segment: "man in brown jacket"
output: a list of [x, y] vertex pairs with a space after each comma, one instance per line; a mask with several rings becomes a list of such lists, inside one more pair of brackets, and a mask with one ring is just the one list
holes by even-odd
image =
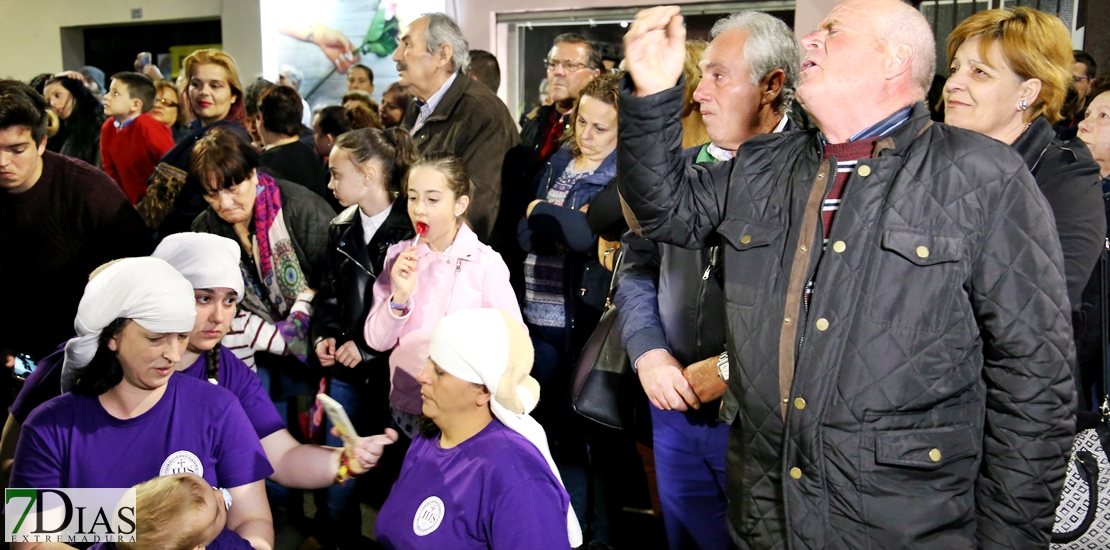
[[402, 121], [402, 126], [410, 131], [419, 153], [446, 152], [459, 156], [466, 164], [473, 186], [473, 195], [468, 215], [469, 220], [480, 239], [488, 242], [500, 203], [502, 171], [506, 156], [521, 142], [514, 122], [504, 103], [485, 86], [466, 77], [470, 61], [467, 42], [454, 20], [441, 13], [434, 13], [418, 18], [409, 25], [393, 55], [400, 75], [400, 84], [407, 87], [414, 96]]

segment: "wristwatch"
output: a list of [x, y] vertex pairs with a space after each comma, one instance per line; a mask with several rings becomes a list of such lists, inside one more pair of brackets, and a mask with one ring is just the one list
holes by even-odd
[[725, 382], [728, 382], [729, 378], [729, 361], [728, 352], [724, 351], [718, 356], [717, 367], [719, 377]]

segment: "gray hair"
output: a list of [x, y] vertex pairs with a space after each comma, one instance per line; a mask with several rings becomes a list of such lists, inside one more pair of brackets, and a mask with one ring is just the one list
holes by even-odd
[[794, 99], [799, 80], [801, 51], [795, 35], [783, 21], [766, 13], [753, 11], [741, 11], [732, 14], [716, 22], [710, 32], [711, 41], [724, 32], [736, 30], [748, 30], [749, 34], [744, 46], [744, 57], [749, 66], [751, 82], [756, 84], [776, 69], [784, 71], [785, 79], [781, 92], [774, 105], [776, 112], [785, 112], [791, 105]]
[[291, 65], [282, 65], [279, 72], [279, 76], [285, 76], [288, 80], [292, 82], [295, 88], [299, 89], [304, 79], [303, 73], [296, 67]]
[[451, 46], [452, 52], [451, 59], [453, 70], [465, 73], [469, 71], [470, 59], [468, 42], [465, 38], [456, 22], [445, 13], [426, 13], [421, 16], [427, 18], [428, 22], [425, 32], [425, 40], [429, 53], [434, 53], [445, 44]]

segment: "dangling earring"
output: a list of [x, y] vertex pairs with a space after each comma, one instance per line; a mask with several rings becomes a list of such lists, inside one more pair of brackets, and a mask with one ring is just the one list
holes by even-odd
[[1019, 109], [1023, 111], [1028, 109], [1028, 104], [1026, 100], [1022, 99], [1019, 103]]

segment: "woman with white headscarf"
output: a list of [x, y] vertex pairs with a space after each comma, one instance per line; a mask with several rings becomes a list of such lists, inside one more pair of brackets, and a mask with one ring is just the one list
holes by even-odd
[[356, 444], [345, 449], [298, 443], [289, 432], [257, 375], [220, 342], [227, 334], [236, 313], [236, 304], [243, 298], [244, 284], [239, 265], [239, 245], [228, 238], [202, 233], [180, 233], [166, 237], [151, 256], [163, 259], [180, 272], [192, 286], [197, 316], [177, 369], [182, 375], [215, 383], [231, 391], [238, 399], [254, 429], [274, 470], [270, 479], [286, 487], [300, 489], [326, 488], [363, 473], [375, 466], [383, 451], [383, 447], [397, 440], [397, 432], [390, 430], [384, 435], [359, 438]]
[[[227, 528], [209, 548], [242, 548], [244, 540], [257, 550], [273, 547], [273, 526], [262, 480], [273, 472], [238, 400], [228, 391], [192, 377], [172, 376], [186, 349], [197, 313], [192, 285], [168, 263], [158, 258], [128, 258], [107, 265], [91, 279], [79, 304], [75, 327], [78, 336], [66, 344], [62, 380], [74, 390], [48, 401], [30, 413], [17, 446], [10, 487], [29, 488], [97, 488], [128, 487], [161, 475], [189, 472], [204, 478], [210, 485], [227, 489], [234, 503], [228, 512]], [[37, 547], [36, 543], [17, 543], [12, 547], [19, 550]]]
[[456, 312], [444, 317], [434, 329], [430, 345], [430, 361], [419, 374], [424, 415], [431, 423], [412, 441], [399, 477], [376, 519], [377, 542], [387, 548], [426, 549], [494, 549], [565, 550], [582, 544], [582, 533], [549, 451], [543, 428], [528, 415], [538, 402], [539, 385], [530, 375], [534, 353], [527, 331], [516, 319], [496, 309], [475, 309]]

